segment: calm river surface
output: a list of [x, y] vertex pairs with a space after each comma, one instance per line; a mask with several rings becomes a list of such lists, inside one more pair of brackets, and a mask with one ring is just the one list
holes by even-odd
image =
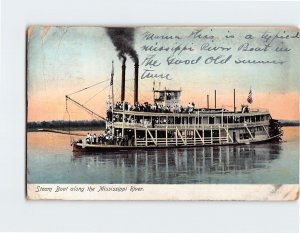
[[92, 184], [130, 183], [139, 184], [192, 184], [196, 183], [203, 184], [291, 184], [298, 183], [299, 175], [299, 127], [284, 127], [283, 143], [274, 143], [240, 146], [206, 147], [179, 149], [150, 150], [148, 151], [140, 150], [124, 152], [115, 152], [93, 155], [75, 156], [70, 145], [70, 135], [42, 132], [28, 132], [27, 139], [28, 146], [27, 151], [27, 177], [28, 183], [43, 183]]

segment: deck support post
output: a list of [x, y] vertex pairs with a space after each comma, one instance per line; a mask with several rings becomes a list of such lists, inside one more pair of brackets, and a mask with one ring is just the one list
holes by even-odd
[[194, 128], [193, 135], [194, 141], [194, 145], [196, 145], [196, 137], [195, 126]]
[[178, 128], [176, 127], [175, 133], [175, 137], [176, 147], [178, 145], [177, 132]]
[[220, 124], [219, 127], [219, 144], [221, 144], [221, 133]]
[[166, 132], [165, 130], [166, 136], [165, 140], [166, 139], [165, 143], [167, 147], [168, 145], [168, 131], [166, 126]]
[[226, 132], [226, 135], [227, 143], [229, 143], [229, 138], [228, 127], [227, 125], [227, 130], [224, 128]]
[[134, 129], [134, 136], [135, 142], [135, 146], [137, 146], [137, 136], [136, 129]]
[[222, 110], [221, 121], [221, 126], [223, 127], [224, 123], [223, 119], [224, 121], [223, 117], [224, 118], [223, 112], [223, 108], [222, 106]]
[[121, 130], [122, 134], [121, 132], [122, 138], [124, 138], [124, 123], [122, 126], [122, 132]]
[[[202, 135], [203, 135], [203, 145], [205, 144], [205, 134], [204, 134], [204, 125], [203, 125], [203, 121], [202, 121]], [[202, 119], [203, 120], [203, 119]]]
[[212, 125], [211, 128], [211, 144], [213, 144], [213, 134]]

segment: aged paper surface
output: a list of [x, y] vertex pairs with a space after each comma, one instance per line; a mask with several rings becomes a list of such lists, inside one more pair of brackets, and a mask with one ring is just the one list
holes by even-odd
[[28, 186], [28, 198], [33, 200], [38, 199], [79, 200], [247, 200], [252, 201], [257, 200], [262, 201], [271, 200], [269, 201], [297, 200], [299, 197], [299, 185], [222, 185], [208, 184], [196, 185], [152, 185], [148, 184], [138, 185], [83, 185], [31, 185]]
[[32, 200], [45, 199], [78, 200], [297, 200], [299, 195], [299, 76], [300, 40], [299, 29], [294, 27], [144, 27], [130, 28], [30, 26], [27, 32], [27, 198]]

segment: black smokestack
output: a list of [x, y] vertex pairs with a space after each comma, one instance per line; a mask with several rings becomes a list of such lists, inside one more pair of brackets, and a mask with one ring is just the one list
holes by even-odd
[[139, 64], [137, 63], [135, 63], [135, 70], [134, 85], [134, 103], [138, 103], [138, 78]]
[[[138, 67], [139, 61], [137, 53], [133, 47], [134, 43], [134, 28], [106, 28], [107, 33], [115, 47], [118, 53], [119, 59], [123, 58], [122, 73], [122, 86], [124, 89], [124, 99], [122, 99], [122, 95], [123, 91], [121, 93], [121, 100], [125, 100], [125, 71], [126, 67], [124, 62], [126, 62], [126, 55], [127, 55], [132, 59], [135, 64], [134, 89], [134, 102], [138, 102]], [[124, 82], [123, 80], [124, 77]]]
[[122, 64], [122, 73], [121, 88], [121, 101], [122, 103], [125, 99], [125, 80], [126, 64], [126, 58], [123, 54], [122, 56], [123, 61]]

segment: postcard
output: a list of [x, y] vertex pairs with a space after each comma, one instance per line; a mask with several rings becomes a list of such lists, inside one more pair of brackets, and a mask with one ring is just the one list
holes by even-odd
[[26, 166], [27, 198], [31, 200], [52, 199], [63, 200], [297, 200], [299, 195], [299, 83], [300, 33], [297, 27], [110, 27], [84, 26], [29, 26], [26, 33], [27, 53], [26, 61], [27, 69], [27, 141]]

